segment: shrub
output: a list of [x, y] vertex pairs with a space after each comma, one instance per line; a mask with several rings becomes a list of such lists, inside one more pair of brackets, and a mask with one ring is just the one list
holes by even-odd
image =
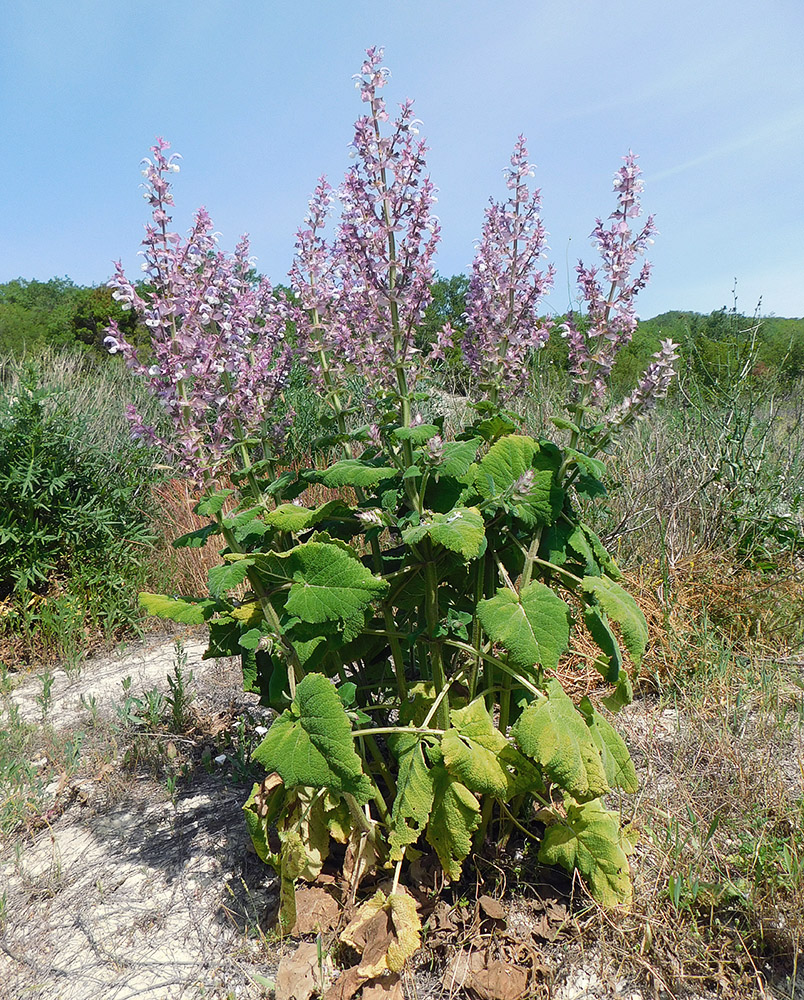
[[[128, 442], [111, 451], [107, 435], [100, 434], [64, 391], [51, 386], [33, 361], [15, 373], [11, 372], [0, 402], [0, 597], [7, 599], [2, 631], [27, 630], [32, 639], [38, 630], [58, 646], [58, 638], [82, 632], [90, 623], [109, 633], [138, 617], [129, 593], [142, 579], [142, 561], [154, 538], [147, 524], [148, 483], [153, 479], [152, 458]], [[102, 379], [95, 388], [102, 391]]]
[[[177, 432], [171, 453], [207, 487], [195, 511], [209, 522], [174, 542], [200, 547], [213, 537], [224, 542], [223, 563], [209, 570], [209, 596], [193, 600], [143, 593], [140, 600], [153, 615], [210, 626], [209, 656], [241, 655], [245, 686], [280, 713], [254, 757], [268, 772], [244, 806], [257, 853], [281, 875], [281, 925], [294, 925], [294, 879], [316, 877], [334, 839], [346, 845], [346, 869], [354, 890], [366, 871], [385, 866], [394, 870], [393, 889], [364, 904], [358, 922], [383, 910], [399, 934], [381, 968], [397, 969], [418, 943], [418, 916], [398, 885], [405, 859], [429, 844], [448, 879], [458, 879], [469, 851], [520, 832], [537, 844], [541, 861], [580, 870], [595, 897], [609, 905], [630, 899], [630, 840], [601, 798], [611, 788], [635, 791], [636, 775], [624, 742], [587, 698], [576, 709], [554, 674], [578, 631], [598, 645], [591, 663], [613, 687], [606, 705], [614, 711], [632, 697], [624, 652], [637, 667], [647, 643], [646, 620], [619, 582], [620, 572], [582, 514], [605, 493], [603, 453], [665, 393], [673, 375], [674, 345], [666, 340], [629, 396], [612, 409], [605, 383], [619, 348], [628, 342], [636, 324], [633, 299], [648, 279], [648, 265], [631, 275], [654, 230], [650, 217], [638, 231], [640, 171], [631, 152], [614, 178], [618, 202], [608, 227], [599, 221], [593, 233], [603, 265], [577, 268], [588, 317], [569, 316], [563, 326], [574, 390], [554, 422], [570, 441], [564, 448], [526, 434], [513, 407], [529, 388], [534, 357], [547, 341], [551, 324], [538, 317], [539, 300], [551, 283], [538, 192], [530, 190], [526, 140], [518, 138], [507, 174], [508, 199], [489, 206], [467, 295], [459, 348], [478, 389], [453, 440], [445, 439], [443, 420], [422, 418], [434, 365], [456, 346], [449, 323], [424, 361], [415, 337], [428, 303], [439, 231], [412, 104], [407, 101], [391, 124], [380, 91], [388, 78], [378, 50], [369, 50], [357, 82], [369, 112], [355, 124], [355, 162], [338, 193], [342, 214], [331, 238], [326, 225], [337, 193], [321, 178], [298, 238], [291, 301], [244, 277], [245, 240], [231, 256], [208, 243], [209, 219], [200, 213], [187, 241], [170, 231], [170, 176], [177, 164], [159, 139], [145, 173], [154, 221], [143, 246], [153, 295], [143, 299], [119, 268], [114, 282], [118, 298], [146, 316], [159, 364], [150, 368], [115, 330], [109, 340], [163, 401]], [[305, 471], [283, 467], [276, 444], [284, 430], [269, 407], [279, 396], [289, 364], [279, 331], [289, 316], [310, 377], [331, 412], [327, 433], [337, 458]], [[231, 488], [220, 488], [225, 459], [238, 462]], [[155, 436], [136, 414], [136, 433]], [[311, 486], [335, 492], [316, 500]]]

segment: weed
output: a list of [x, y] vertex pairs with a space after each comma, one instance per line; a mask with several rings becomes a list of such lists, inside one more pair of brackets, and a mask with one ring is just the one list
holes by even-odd
[[54, 674], [49, 670], [40, 676], [42, 689], [40, 694], [36, 696], [36, 702], [40, 705], [42, 716], [44, 722], [50, 708], [52, 700], [52, 690], [55, 679]]
[[188, 671], [186, 651], [180, 639], [176, 639], [174, 646], [174, 658], [173, 673], [167, 677], [169, 692], [165, 700], [170, 709], [170, 726], [172, 731], [178, 733], [185, 731], [192, 722], [192, 717], [190, 707], [194, 699], [194, 694], [190, 688], [194, 679], [192, 671]]

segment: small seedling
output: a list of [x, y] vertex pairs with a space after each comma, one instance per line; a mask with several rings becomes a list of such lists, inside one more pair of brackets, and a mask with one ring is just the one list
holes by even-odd
[[165, 700], [170, 709], [171, 717], [170, 722], [172, 732], [183, 732], [191, 723], [192, 719], [190, 708], [195, 696], [189, 688], [195, 678], [192, 672], [187, 670], [187, 655], [181, 640], [177, 639], [174, 645], [175, 652], [173, 674], [168, 675], [167, 679], [170, 691]]
[[42, 712], [42, 720], [44, 721], [51, 706], [52, 700], [52, 689], [55, 678], [51, 671], [47, 671], [40, 678], [42, 686], [42, 690], [40, 694], [36, 696], [36, 702], [40, 705]]

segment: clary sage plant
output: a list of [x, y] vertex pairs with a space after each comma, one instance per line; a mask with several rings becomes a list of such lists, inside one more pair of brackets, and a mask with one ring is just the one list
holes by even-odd
[[[172, 419], [174, 435], [163, 441], [132, 412], [135, 433], [157, 444], [205, 490], [196, 510], [210, 522], [174, 545], [222, 545], [222, 562], [209, 573], [209, 596], [194, 599], [142, 594], [149, 612], [184, 623], [208, 624], [210, 657], [240, 655], [245, 686], [278, 714], [254, 756], [267, 772], [244, 806], [257, 854], [278, 871], [282, 887], [281, 925], [294, 924], [296, 879], [314, 880], [335, 842], [345, 846], [344, 870], [353, 894], [364, 875], [387, 867], [394, 887], [364, 903], [361, 921], [384, 910], [397, 936], [381, 967], [396, 969], [418, 945], [419, 922], [410, 897], [398, 888], [406, 861], [432, 849], [447, 880], [459, 879], [465, 859], [490, 839], [503, 844], [515, 832], [537, 843], [539, 861], [579, 871], [595, 898], [608, 905], [630, 900], [629, 837], [602, 798], [612, 789], [635, 792], [636, 774], [623, 739], [587, 697], [575, 706], [556, 677], [559, 663], [580, 633], [600, 649], [592, 662], [612, 688], [603, 703], [612, 713], [632, 698], [624, 654], [638, 667], [648, 639], [646, 624], [615, 563], [580, 513], [605, 494], [603, 459], [622, 429], [651, 409], [673, 378], [674, 344], [665, 342], [634, 392], [616, 408], [606, 402], [606, 380], [617, 352], [635, 329], [634, 298], [649, 278], [649, 264], [633, 274], [655, 229], [651, 218], [639, 226], [641, 175], [632, 152], [615, 176], [616, 210], [592, 232], [602, 263], [577, 268], [583, 315], [570, 315], [556, 333], [568, 338], [573, 394], [554, 421], [566, 445], [526, 433], [514, 409], [530, 388], [533, 358], [552, 333], [538, 306], [554, 280], [525, 140], [518, 138], [506, 176], [508, 197], [488, 205], [470, 281], [463, 333], [446, 326], [428, 355], [417, 350], [415, 334], [429, 300], [439, 228], [412, 103], [405, 102], [393, 120], [381, 95], [388, 78], [380, 50], [370, 49], [356, 81], [367, 112], [355, 125], [353, 164], [337, 192], [321, 178], [298, 236], [289, 297], [256, 277], [245, 238], [231, 256], [221, 250], [203, 209], [186, 239], [171, 231], [169, 176], [178, 164], [159, 140], [144, 171], [153, 218], [144, 242], [144, 286], [135, 286], [118, 266], [114, 297], [141, 314], [151, 332], [152, 357], [146, 365], [114, 329], [108, 341], [148, 383]], [[321, 417], [331, 462], [294, 472], [283, 465], [282, 441], [291, 415], [276, 408], [292, 364], [304, 366], [328, 415]], [[445, 352], [459, 346], [477, 389], [465, 424], [447, 432], [442, 419], [422, 419]]]

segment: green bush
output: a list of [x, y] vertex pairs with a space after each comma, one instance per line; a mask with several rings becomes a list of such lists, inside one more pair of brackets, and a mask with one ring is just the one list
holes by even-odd
[[[131, 597], [144, 575], [143, 561], [155, 540], [147, 516], [148, 488], [155, 476], [152, 456], [123, 437], [92, 425], [108, 401], [109, 379], [97, 374], [82, 401], [96, 400], [94, 407], [76, 406], [75, 394], [44, 379], [45, 364], [29, 363], [15, 374], [6, 368], [6, 385], [0, 393], [0, 597], [5, 603], [0, 632], [40, 633], [40, 644], [49, 635], [56, 645], [69, 645], [69, 638], [89, 625], [109, 633], [138, 617]], [[84, 365], [84, 380], [93, 378]]]

